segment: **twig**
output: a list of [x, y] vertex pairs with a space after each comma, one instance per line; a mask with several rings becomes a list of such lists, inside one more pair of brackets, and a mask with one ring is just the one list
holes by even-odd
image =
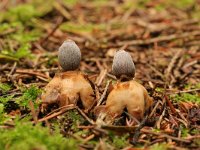
[[76, 107], [76, 108], [81, 115], [91, 124], [94, 125], [95, 124], [93, 120], [88, 117], [80, 108]]
[[53, 5], [56, 10], [63, 16], [68, 20], [72, 17], [71, 16], [70, 14], [59, 2], [55, 1], [54, 5]]
[[112, 81], [108, 81], [104, 90], [103, 94], [102, 94], [100, 99], [98, 101], [97, 106], [101, 105], [102, 102], [105, 97], [108, 90], [109, 86], [111, 82]]
[[176, 119], [183, 123], [185, 126], [186, 127], [188, 127], [188, 123], [187, 119], [183, 116], [183, 114], [178, 111], [177, 112], [181, 119], [177, 118]]
[[164, 75], [158, 70], [153, 66], [147, 63], [148, 64], [144, 64], [146, 65], [152, 69], [155, 73], [163, 79], [164, 79]]
[[134, 132], [137, 128], [139, 126], [118, 126], [108, 125], [104, 125], [100, 127], [103, 129], [110, 130], [112, 131], [125, 133], [126, 132]]
[[92, 125], [84, 126], [80, 125], [82, 126], [78, 125], [77, 128], [82, 129], [92, 129], [96, 126]]
[[114, 80], [118, 80], [117, 79], [114, 75], [107, 73], [107, 76]]
[[68, 105], [69, 106], [65, 108], [60, 110], [60, 111], [52, 114], [43, 118], [38, 120], [38, 122], [42, 122], [53, 118], [62, 114], [69, 110], [71, 110], [77, 108], [76, 106]]
[[174, 107], [168, 97], [165, 95], [165, 98], [167, 103], [171, 110], [173, 114], [176, 114], [176, 111]]
[[33, 71], [35, 70], [25, 69], [18, 69], [17, 68], [16, 73], [20, 73], [29, 74], [42, 77], [47, 79], [50, 78], [46, 75], [39, 72]]
[[56, 112], [69, 107], [70, 106], [75, 106], [72, 104], [64, 106], [63, 106], [56, 109], [47, 114], [45, 117], [49, 116], [55, 112]]
[[118, 46], [122, 46], [126, 44], [130, 45], [128, 46], [133, 45], [141, 45], [150, 44], [158, 42], [169, 41], [176, 39], [186, 38], [188, 37], [200, 35], [200, 31], [195, 31], [191, 32], [188, 32], [180, 34], [175, 34], [164, 36], [162, 36], [158, 37], [145, 40], [140, 40], [126, 41], [118, 42]]
[[89, 141], [95, 137], [95, 134], [92, 134], [83, 140], [83, 144], [87, 143]]
[[[134, 120], [132, 121], [135, 121], [138, 125], [140, 123], [137, 119], [128, 113], [129, 112], [124, 111], [125, 114], [132, 119]], [[129, 126], [132, 124], [128, 123], [130, 124]], [[125, 122], [127, 123], [129, 122]]]
[[173, 67], [174, 67], [174, 63], [175, 64], [177, 60], [180, 56], [182, 52], [182, 50], [177, 50], [176, 54], [174, 55], [169, 64], [167, 70], [166, 68], [165, 76], [168, 82], [169, 78], [169, 76], [171, 72]]
[[103, 69], [105, 70], [101, 70], [100, 74], [97, 79], [96, 84], [97, 82], [97, 86], [100, 86], [103, 81], [103, 80], [105, 77], [107, 73], [107, 69]]
[[151, 118], [156, 110], [158, 106], [160, 103], [159, 101], [158, 101], [152, 110], [149, 116], [149, 118]]
[[195, 136], [191, 136], [186, 138], [187, 140], [200, 139], [200, 135], [193, 135]]
[[10, 77], [14, 72], [16, 68], [17, 64], [17, 62], [14, 62], [13, 66], [9, 74]]
[[36, 125], [38, 120], [37, 116], [34, 106], [33, 102], [31, 100], [29, 101], [29, 105], [31, 112], [31, 113], [33, 117], [34, 122]]
[[149, 134], [151, 134], [164, 137], [167, 138], [177, 141], [181, 142], [190, 143], [191, 141], [187, 139], [183, 139], [171, 136], [167, 134], [161, 133], [150, 131], [146, 129], [141, 129], [141, 132]]
[[95, 127], [92, 129], [98, 132], [105, 134], [103, 135], [108, 135], [109, 133], [105, 130], [101, 128]]
[[69, 133], [67, 134], [69, 135], [81, 142], [84, 142], [84, 139], [83, 139], [79, 136], [75, 134]]
[[39, 42], [41, 45], [46, 41], [47, 41], [50, 36], [54, 34], [54, 33], [59, 27], [62, 23], [63, 19], [63, 17], [59, 17], [56, 22], [56, 25], [55, 26], [50, 33], [49, 33]]
[[171, 93], [166, 93], [169, 95], [179, 94], [184, 93], [188, 93], [193, 92], [200, 91], [199, 87], [198, 89], [193, 89], [180, 91], [175, 92]]
[[183, 70], [198, 63], [198, 60], [193, 60], [195, 61], [192, 61], [186, 64], [182, 67]]
[[[164, 117], [166, 109], [164, 107], [164, 110], [163, 110], [161, 115], [156, 123], [157, 128], [160, 129], [160, 125], [163, 117]], [[164, 105], [165, 105], [165, 104], [164, 103]]]
[[140, 133], [140, 131], [144, 126], [148, 118], [147, 114], [136, 129], [132, 139], [130, 142], [131, 144], [135, 145], [137, 143]]

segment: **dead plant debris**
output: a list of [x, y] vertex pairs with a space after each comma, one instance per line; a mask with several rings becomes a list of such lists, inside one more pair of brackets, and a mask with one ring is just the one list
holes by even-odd
[[[199, 149], [200, 145], [200, 40], [200, 0], [183, 0], [179, 1], [167, 0], [138, 0], [134, 1], [128, 0], [109, 1], [105, 0], [82, 1], [72, 0], [49, 0], [45, 1], [39, 0], [17, 0], [13, 1], [3, 0], [0, 4], [0, 102], [0, 149], [81, 149], [94, 149], [98, 150], [119, 149], [129, 150], [136, 149]], [[120, 49], [124, 49], [129, 52], [135, 65], [135, 80], [143, 85], [153, 99], [152, 110], [139, 120], [137, 125], [133, 125], [129, 110], [124, 109], [112, 125], [97, 126], [94, 114], [94, 107], [105, 104], [109, 94], [117, 82], [116, 78], [112, 73], [112, 63], [115, 52]], [[90, 93], [77, 95], [59, 95], [56, 88], [51, 88], [52, 81], [63, 90], [69, 91], [69, 84], [65, 82], [70, 71], [62, 72], [58, 59], [58, 50], [61, 44], [68, 39], [74, 40], [80, 48], [81, 54], [80, 66], [78, 70], [80, 79], [74, 79], [75, 84], [73, 88], [81, 87], [90, 88]], [[66, 98], [63, 102], [62, 97], [68, 97], [70, 101], [75, 98], [76, 102], [69, 102], [67, 106], [61, 103], [67, 103]], [[45, 89], [51, 96], [45, 99], [43, 95], [39, 98]], [[84, 85], [78, 82], [87, 80], [83, 74], [88, 74], [87, 84]], [[42, 113], [41, 106], [45, 102], [49, 104]], [[54, 104], [55, 100], [61, 102]], [[84, 108], [91, 110], [85, 112]]]

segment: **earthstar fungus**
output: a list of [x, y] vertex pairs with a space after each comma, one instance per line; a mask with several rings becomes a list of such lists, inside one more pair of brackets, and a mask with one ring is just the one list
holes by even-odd
[[150, 108], [153, 102], [153, 100], [148, 94], [147, 90], [140, 84], [131, 78], [133, 78], [135, 74], [135, 67], [131, 57], [129, 53], [128, 53], [123, 50], [119, 50], [121, 51], [116, 52], [113, 62], [112, 69], [113, 74], [118, 78], [116, 79], [121, 79], [124, 75], [130, 77], [130, 78], [129, 78], [122, 82], [118, 80], [116, 84], [113, 87], [107, 98], [106, 103], [105, 105], [101, 105], [95, 108], [95, 112], [97, 116], [97, 124], [111, 124], [115, 121], [113, 120], [117, 117], [120, 117], [124, 110], [126, 108], [128, 112], [131, 117], [136, 119], [139, 121], [144, 117], [144, 113]]
[[44, 109], [50, 104], [55, 103], [59, 104], [60, 107], [63, 106], [67, 105], [72, 104], [76, 105], [79, 100], [81, 101], [84, 108], [86, 112], [93, 106], [94, 102], [94, 92], [91, 83], [85, 74], [84, 74], [77, 70], [79, 66], [81, 58], [81, 53], [79, 48], [75, 43], [74, 41], [68, 40], [61, 45], [59, 49], [58, 56], [59, 63], [63, 69], [65, 71], [63, 72], [57, 73], [53, 78], [46, 86], [44, 89], [44, 91], [41, 96], [42, 102], [42, 108]]

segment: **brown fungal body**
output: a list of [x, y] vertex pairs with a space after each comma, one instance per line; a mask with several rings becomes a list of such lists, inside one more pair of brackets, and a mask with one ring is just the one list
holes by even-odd
[[[125, 50], [119, 50], [115, 55], [113, 60], [112, 71], [115, 76], [119, 79], [118, 83], [113, 86], [113, 88], [109, 94], [106, 101], [106, 105], [102, 105], [95, 108], [95, 113], [98, 117], [97, 120], [97, 124], [101, 123], [112, 124], [115, 118], [121, 116], [125, 108], [126, 108], [132, 119], [133, 118], [134, 118], [139, 121], [144, 117], [144, 113], [149, 109], [153, 102], [153, 100], [148, 94], [147, 90], [140, 84], [134, 80], [132, 80], [135, 74], [135, 67], [131, 57], [129, 53], [124, 51]], [[119, 82], [121, 81], [119, 80], [123, 81], [125, 82]]]
[[105, 117], [105, 122], [113, 122], [110, 120], [114, 120], [115, 118], [120, 116], [123, 112], [125, 108], [126, 108], [129, 114], [134, 118], [140, 121], [144, 116], [145, 111], [149, 109], [153, 102], [152, 98], [149, 96], [147, 91], [142, 85], [137, 82], [133, 80], [132, 81], [120, 82], [113, 86], [113, 90], [110, 92], [106, 101], [106, 105], [105, 106], [103, 105], [96, 108], [96, 112], [100, 117], [101, 113], [106, 114]]
[[124, 75], [128, 77], [133, 78], [135, 75], [135, 66], [132, 60], [131, 55], [127, 52], [123, 50], [119, 50], [119, 52], [118, 50], [114, 56], [113, 62], [112, 69], [113, 74], [118, 78], [119, 78]]
[[89, 110], [93, 104], [94, 102], [94, 94], [93, 89], [91, 85], [85, 75], [78, 71], [67, 71], [69, 72], [65, 72], [57, 74], [47, 85], [44, 90], [44, 91], [41, 96], [43, 106], [45, 107], [46, 105], [54, 103], [58, 103], [60, 105], [58, 106], [63, 106], [71, 104], [75, 104], [76, 105], [79, 99], [80, 99], [85, 110]]
[[74, 41], [70, 40], [66, 40], [59, 48], [58, 57], [59, 64], [60, 64], [64, 71], [70, 71], [78, 69], [79, 65], [80, 65], [81, 57], [81, 53], [79, 48]]

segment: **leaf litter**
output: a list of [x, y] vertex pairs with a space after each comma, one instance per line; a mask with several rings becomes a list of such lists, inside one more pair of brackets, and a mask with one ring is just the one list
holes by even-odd
[[[199, 105], [200, 61], [200, 27], [199, 23], [200, 15], [200, 4], [198, 0], [185, 0], [176, 2], [171, 0], [163, 1], [148, 1], [140, 0], [133, 2], [128, 0], [120, 1], [74, 1], [56, 1], [48, 0], [45, 4], [42, 0], [30, 1], [24, 1], [18, 0], [14, 2], [3, 1], [0, 7], [1, 14], [0, 19], [1, 25], [0, 30], [0, 111], [1, 149], [12, 149], [16, 148], [33, 149], [144, 149], [198, 149], [200, 145], [200, 109]], [[61, 70], [57, 58], [59, 46], [67, 39], [73, 39], [81, 49], [82, 57], [80, 71], [88, 74], [88, 78], [94, 83], [95, 95], [92, 95], [103, 105], [112, 87], [110, 83], [116, 83], [116, 78], [112, 75], [111, 68], [113, 57], [116, 50], [124, 49], [130, 53], [136, 66], [135, 79], [145, 87], [154, 101], [152, 109], [136, 127], [126, 120], [130, 117], [125, 109], [120, 118], [112, 125], [107, 125], [99, 127], [95, 125], [95, 118], [92, 113], [85, 113], [80, 107], [71, 105], [60, 107], [56, 105], [49, 106], [45, 112], [40, 111], [41, 100], [37, 99], [48, 82]]]

